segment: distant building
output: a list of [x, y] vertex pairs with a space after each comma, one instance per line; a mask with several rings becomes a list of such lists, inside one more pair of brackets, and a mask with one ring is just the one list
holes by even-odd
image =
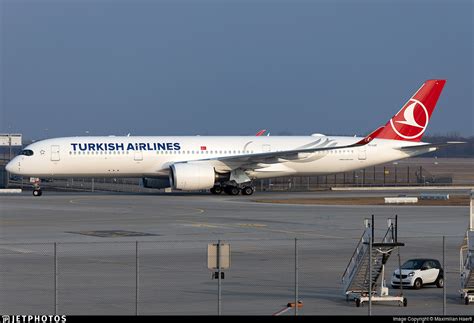
[[23, 146], [22, 139], [22, 134], [0, 134], [0, 160], [4, 163], [12, 158], [18, 154], [21, 150]]
[[5, 169], [5, 166], [9, 160], [10, 160], [15, 156], [21, 151], [23, 146], [22, 139], [22, 134], [0, 134], [0, 188], [5, 188], [8, 184], [8, 174]]

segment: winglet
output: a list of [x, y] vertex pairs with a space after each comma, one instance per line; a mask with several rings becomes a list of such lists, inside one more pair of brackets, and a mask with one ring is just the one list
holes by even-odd
[[384, 128], [384, 126], [378, 128], [374, 131], [358, 142], [354, 144], [354, 146], [358, 146], [365, 145], [369, 143], [375, 138], [379, 135], [379, 134]]

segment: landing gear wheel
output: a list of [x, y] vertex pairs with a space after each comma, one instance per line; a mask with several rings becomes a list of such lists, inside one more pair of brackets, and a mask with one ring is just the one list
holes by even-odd
[[240, 193], [240, 189], [238, 187], [234, 186], [227, 186], [224, 190], [226, 194], [231, 195], [238, 195]]
[[247, 187], [242, 188], [241, 193], [242, 191], [242, 195], [252, 195], [254, 193], [254, 189], [250, 186], [245, 186]]
[[407, 298], [403, 298], [403, 307], [406, 307], [407, 305]]
[[42, 194], [42, 193], [41, 189], [34, 189], [33, 192], [33, 196], [41, 196]]
[[211, 191], [210, 192], [213, 194], [218, 195], [222, 193], [222, 191], [223, 191], [221, 186], [215, 186], [209, 190]]

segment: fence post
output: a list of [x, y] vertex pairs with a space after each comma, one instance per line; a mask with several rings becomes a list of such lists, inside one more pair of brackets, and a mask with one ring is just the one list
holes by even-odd
[[297, 238], [295, 238], [295, 287], [295, 307], [294, 315], [297, 316], [298, 314], [298, 251]]
[[137, 240], [135, 245], [136, 257], [135, 261], [136, 277], [136, 282], [135, 280], [136, 286], [136, 292], [135, 311], [135, 315], [138, 316], [138, 312], [139, 296], [139, 255], [138, 242]]
[[221, 249], [220, 251], [221, 244], [221, 240], [218, 240], [217, 247], [217, 260], [218, 278], [218, 316], [222, 315], [221, 314], [221, 272], [220, 255]]
[[[372, 308], [371, 310], [372, 302], [372, 248], [373, 238], [372, 234], [369, 237], [369, 294], [368, 311], [368, 315], [371, 316], [372, 314]], [[373, 227], [373, 221], [372, 223], [372, 231], [373, 233], [374, 228]]]
[[57, 260], [57, 242], [54, 242], [54, 312], [56, 316], [58, 313], [58, 290], [57, 292], [58, 286], [58, 276], [57, 269], [58, 265]]
[[445, 236], [443, 236], [443, 253], [442, 257], [444, 274], [443, 275], [444, 282], [443, 283], [443, 315], [446, 315], [446, 280], [447, 272], [445, 260]]

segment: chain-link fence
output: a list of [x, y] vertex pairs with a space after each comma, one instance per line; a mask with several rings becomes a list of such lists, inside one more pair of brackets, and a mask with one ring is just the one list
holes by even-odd
[[[255, 188], [259, 191], [307, 191], [323, 189], [327, 189], [331, 187], [336, 187], [355, 186], [359, 187], [382, 186], [425, 186], [429, 185], [444, 186], [448, 186], [453, 185], [453, 175], [449, 173], [439, 173], [435, 175], [431, 173], [423, 167], [398, 166], [378, 166], [349, 172], [318, 176], [294, 176], [269, 179], [255, 180], [254, 182]], [[44, 178], [41, 184], [45, 189], [52, 189], [74, 191], [105, 191], [128, 192], [156, 192], [156, 189], [143, 187], [141, 184], [141, 179], [133, 178], [82, 178], [52, 179]], [[11, 187], [16, 187], [25, 188], [31, 185], [27, 179], [23, 178], [16, 181], [11, 181]]]
[[[33, 313], [138, 315], [153, 314], [217, 314], [218, 294], [217, 281], [207, 267], [207, 245], [216, 241], [153, 241], [57, 243], [40, 244], [32, 243], [0, 245], [0, 312], [14, 314], [28, 314]], [[295, 293], [303, 303], [298, 314], [353, 314], [367, 315], [365, 308], [356, 309], [354, 302], [346, 302], [341, 277], [359, 239], [323, 235], [319, 238], [291, 240], [225, 240], [231, 247], [231, 267], [223, 271], [225, 275], [222, 281], [222, 315], [243, 314], [270, 315], [295, 302]], [[443, 314], [443, 289], [435, 286], [427, 286], [420, 290], [390, 290], [391, 295], [403, 292], [408, 301], [407, 308], [390, 303], [372, 307], [372, 314]], [[446, 240], [445, 258], [446, 310], [448, 314], [472, 314], [472, 306], [466, 306], [460, 297], [459, 248], [462, 242], [462, 236], [448, 236]], [[402, 262], [411, 258], [434, 258], [443, 263], [443, 240], [441, 235], [434, 234], [427, 236], [399, 237], [399, 241], [406, 244], [399, 249]], [[389, 287], [393, 271], [398, 267], [398, 251], [394, 251], [385, 268], [385, 284]], [[284, 314], [295, 314], [292, 308]]]

